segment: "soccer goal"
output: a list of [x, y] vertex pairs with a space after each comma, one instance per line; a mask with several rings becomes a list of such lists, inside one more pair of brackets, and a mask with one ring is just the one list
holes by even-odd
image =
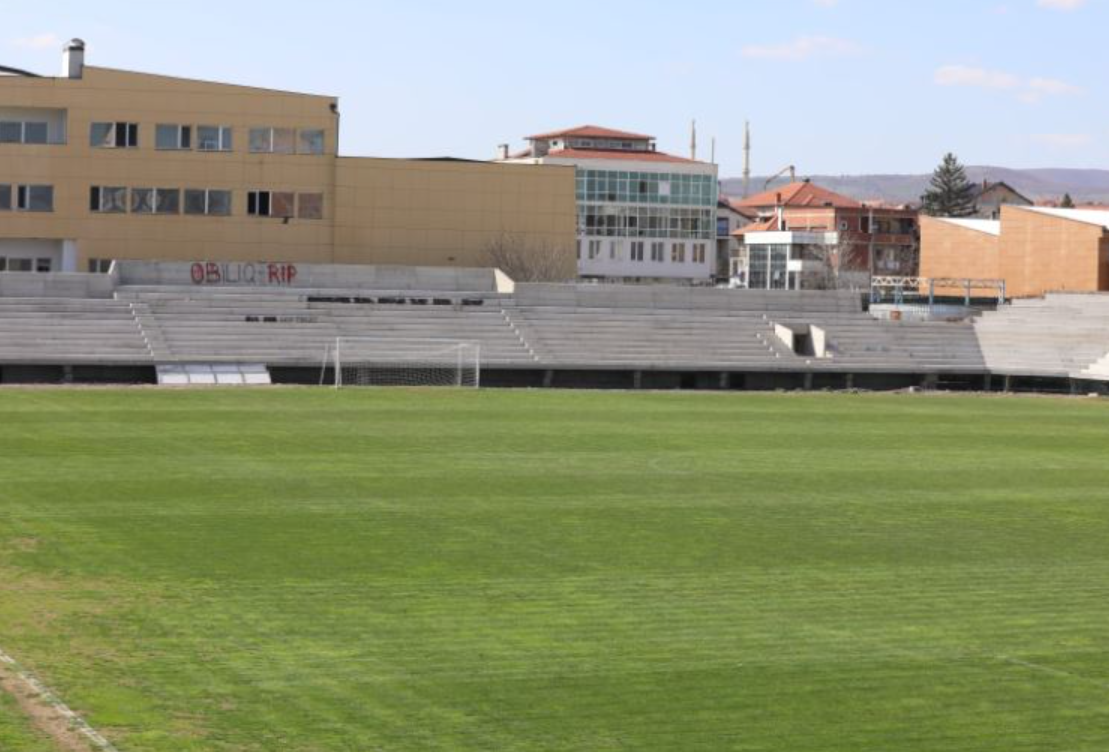
[[329, 383], [332, 374], [335, 388], [350, 387], [397, 386], [476, 388], [480, 386], [480, 346], [475, 343], [452, 340], [356, 338], [338, 338], [328, 346], [321, 369], [321, 384]]

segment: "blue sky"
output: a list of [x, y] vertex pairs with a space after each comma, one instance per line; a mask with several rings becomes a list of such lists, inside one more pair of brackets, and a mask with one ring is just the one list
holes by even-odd
[[526, 134], [587, 122], [655, 134], [667, 151], [687, 152], [691, 118], [697, 118], [703, 155], [715, 135], [722, 176], [738, 176], [742, 169], [742, 125], [749, 118], [754, 135], [753, 171], [762, 175], [794, 162], [802, 173], [927, 172], [951, 149], [966, 163], [1027, 167], [1109, 167], [1109, 50], [1103, 39], [1109, 24], [1109, 0], [727, 0], [612, 0], [531, 6], [511, 1], [390, 0], [197, 4], [53, 2], [45, 6], [0, 0], [0, 63], [52, 74], [58, 69], [61, 41], [78, 35], [89, 41], [89, 64], [340, 96], [343, 115], [342, 152], [349, 155], [491, 157], [500, 141], [518, 145]]

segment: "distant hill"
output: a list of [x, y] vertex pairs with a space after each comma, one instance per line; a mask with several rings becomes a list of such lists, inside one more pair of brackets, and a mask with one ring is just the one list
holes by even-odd
[[[1059, 200], [1066, 192], [1077, 202], [1094, 202], [1109, 203], [1109, 170], [1091, 169], [1030, 169], [1022, 170], [999, 167], [973, 166], [967, 168], [968, 177], [973, 183], [987, 180], [991, 182], [1004, 181], [1032, 200]], [[829, 189], [860, 200], [879, 199], [896, 203], [916, 203], [927, 188], [931, 175], [862, 175], [856, 176], [798, 175]], [[742, 180], [732, 178], [722, 181], [725, 195], [742, 196]], [[762, 191], [766, 177], [751, 177], [751, 193]], [[788, 180], [778, 180], [772, 186], [785, 184]]]

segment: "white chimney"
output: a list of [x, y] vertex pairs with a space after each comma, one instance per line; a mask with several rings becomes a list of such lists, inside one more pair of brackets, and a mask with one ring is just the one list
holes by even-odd
[[83, 76], [85, 52], [85, 41], [75, 38], [66, 44], [63, 48], [62, 78], [81, 79]]
[[498, 160], [504, 161], [510, 158], [510, 144], [499, 144], [498, 147]]

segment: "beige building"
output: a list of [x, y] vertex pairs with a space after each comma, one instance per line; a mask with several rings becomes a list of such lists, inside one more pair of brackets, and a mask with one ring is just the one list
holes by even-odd
[[[922, 216], [920, 220], [921, 240], [921, 276], [933, 279], [956, 279], [1001, 280], [1000, 252], [1001, 238], [1001, 221], [985, 219], [953, 219]], [[940, 292], [946, 294], [960, 293], [966, 289], [961, 287], [957, 289], [942, 288]], [[972, 288], [972, 292], [981, 292], [982, 288]]]
[[1088, 210], [1006, 206], [1001, 208], [999, 221], [981, 220], [960, 220], [929, 218], [922, 222], [922, 248], [921, 275], [932, 278], [995, 279], [1004, 281], [1007, 294], [1012, 297], [1035, 297], [1050, 292], [1109, 292], [1109, 212]]
[[555, 247], [565, 254], [566, 275], [574, 275], [576, 238], [575, 174], [572, 167], [504, 164], [455, 160], [397, 160], [338, 157], [339, 120], [338, 99], [84, 66], [84, 44], [76, 40], [66, 47], [61, 77], [43, 77], [0, 66], [0, 271], [103, 270], [111, 259], [247, 261], [486, 266], [489, 244], [507, 238], [520, 247]]

